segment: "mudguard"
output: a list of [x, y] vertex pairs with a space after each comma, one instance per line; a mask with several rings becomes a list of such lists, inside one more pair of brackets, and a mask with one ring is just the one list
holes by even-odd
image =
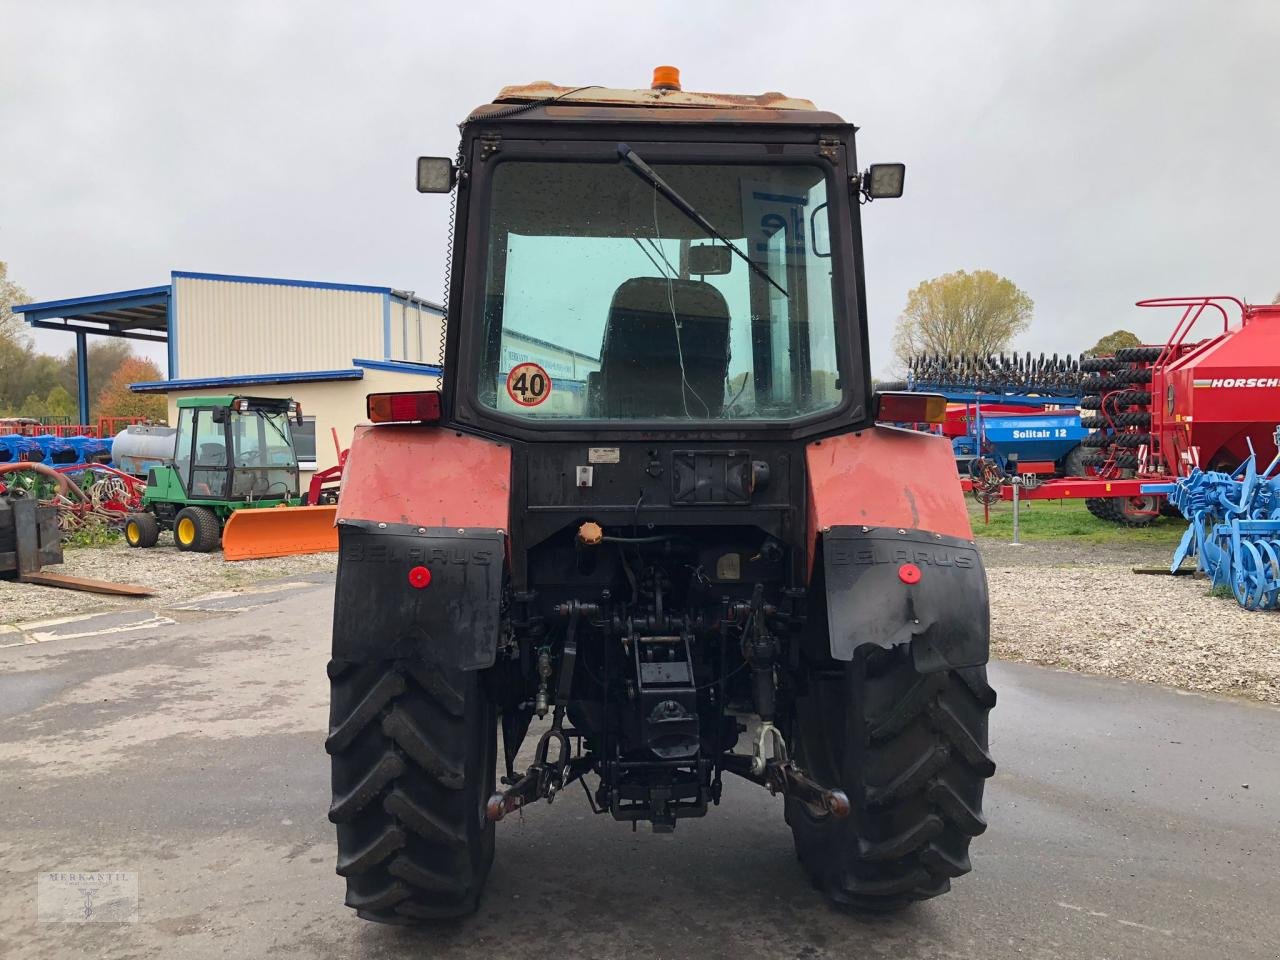
[[438, 427], [358, 427], [346, 465], [338, 507], [339, 556], [333, 626], [333, 658], [357, 663], [391, 659], [421, 659], [471, 671], [493, 665], [500, 634], [509, 509], [510, 449], [504, 445]]
[[347, 520], [339, 526], [339, 556], [333, 629], [333, 657], [357, 663], [388, 659], [422, 659], [466, 670], [481, 669], [493, 665], [500, 630], [504, 535], [496, 529], [421, 528], [408, 525]]
[[986, 663], [989, 649], [989, 599], [984, 571], [973, 538], [949, 440], [917, 432], [879, 426], [856, 433], [824, 439], [806, 448], [811, 590], [823, 592], [831, 657], [850, 661], [859, 647], [869, 644], [885, 648], [910, 643], [918, 670], [926, 672]]
[[838, 526], [824, 531], [820, 543], [831, 655], [837, 660], [852, 660], [859, 645], [870, 644], [887, 649], [909, 642], [917, 670], [923, 672], [977, 665], [987, 662], [989, 645], [989, 600], [984, 570], [979, 555], [969, 541], [916, 530]]

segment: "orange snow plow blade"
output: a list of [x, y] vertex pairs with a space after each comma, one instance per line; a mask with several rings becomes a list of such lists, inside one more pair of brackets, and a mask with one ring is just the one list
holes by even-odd
[[338, 551], [338, 538], [335, 523], [337, 505], [237, 509], [233, 512], [223, 528], [222, 542], [224, 559], [230, 561]]

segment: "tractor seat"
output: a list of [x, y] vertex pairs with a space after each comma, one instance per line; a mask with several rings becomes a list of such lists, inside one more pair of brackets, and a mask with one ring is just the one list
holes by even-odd
[[206, 443], [200, 445], [200, 451], [196, 466], [209, 467], [219, 467], [227, 465], [227, 459], [226, 448], [220, 443]]
[[[600, 393], [601, 415], [607, 418], [693, 417], [697, 419], [718, 417], [724, 404], [724, 391], [729, 359], [730, 316], [725, 298], [715, 287], [704, 281], [640, 277], [627, 280], [617, 288], [611, 302], [601, 350]], [[683, 358], [685, 387], [681, 375], [681, 354]]]

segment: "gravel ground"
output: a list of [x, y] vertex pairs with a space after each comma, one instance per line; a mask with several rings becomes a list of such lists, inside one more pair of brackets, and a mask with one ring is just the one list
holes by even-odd
[[1171, 548], [1145, 546], [1123, 547], [1052, 541], [1021, 546], [978, 540], [988, 573], [992, 606], [992, 655], [1001, 659], [1025, 661], [1199, 691], [1237, 695], [1280, 704], [1280, 614], [1244, 611], [1233, 598], [1211, 596], [1206, 580], [1185, 576], [1142, 575], [1131, 572], [1134, 566], [1167, 568]]
[[153, 549], [132, 549], [123, 544], [93, 548], [65, 548], [63, 564], [47, 568], [51, 572], [143, 585], [157, 591], [151, 598], [118, 597], [0, 580], [0, 624], [22, 623], [112, 608], [160, 606], [216, 591], [233, 590], [256, 582], [336, 569], [336, 553], [306, 555], [262, 560], [225, 562], [220, 551], [207, 554], [180, 552], [164, 539]]

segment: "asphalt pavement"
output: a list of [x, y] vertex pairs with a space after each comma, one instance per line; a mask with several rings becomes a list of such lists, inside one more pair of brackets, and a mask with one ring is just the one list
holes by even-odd
[[[329, 583], [294, 583], [172, 610], [82, 618], [0, 638], [0, 958], [39, 958], [473, 957], [716, 958], [936, 957], [1125, 958], [1274, 958], [1280, 954], [1280, 710], [1016, 664], [991, 666], [1000, 701], [993, 715], [992, 749], [1000, 769], [988, 790], [989, 831], [973, 844], [974, 873], [956, 881], [952, 893], [891, 918], [867, 921], [830, 906], [807, 883], [795, 859], [779, 800], [744, 782], [728, 780], [723, 805], [663, 836], [592, 815], [578, 790], [498, 824], [498, 853], [482, 909], [469, 920], [431, 929], [388, 928], [359, 922], [342, 904], [328, 804], [326, 656], [332, 589]], [[87, 897], [80, 913], [57, 899], [56, 884], [95, 872], [121, 878], [126, 901], [136, 874], [136, 922], [97, 922], [110, 912]]]

